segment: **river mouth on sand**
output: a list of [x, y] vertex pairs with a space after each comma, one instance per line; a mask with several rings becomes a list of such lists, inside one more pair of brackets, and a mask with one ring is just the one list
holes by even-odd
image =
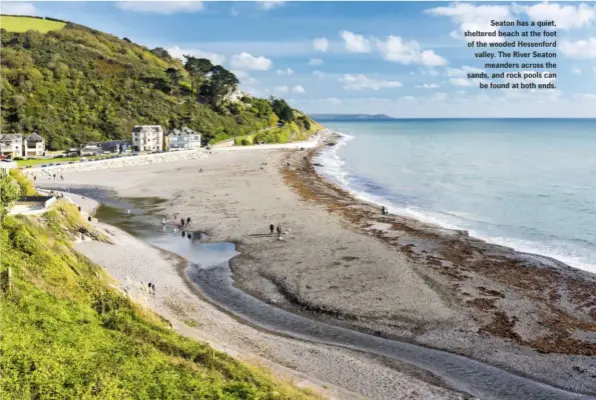
[[288, 312], [250, 296], [235, 286], [229, 266], [229, 260], [238, 254], [233, 243], [205, 243], [206, 236], [200, 233], [200, 222], [192, 221], [188, 231], [175, 225], [170, 219], [163, 221], [161, 215], [166, 215], [167, 201], [153, 198], [117, 198], [113, 193], [100, 190], [85, 189], [71, 191], [97, 200], [102, 203], [96, 213], [97, 218], [104, 222], [118, 227], [157, 247], [179, 255], [189, 261], [185, 274], [208, 300], [237, 317], [265, 330], [308, 341], [344, 347], [396, 360], [429, 372], [444, 382], [446, 386], [482, 399], [586, 399], [593, 398], [562, 390], [459, 355], [395, 340], [386, 339], [324, 323]]

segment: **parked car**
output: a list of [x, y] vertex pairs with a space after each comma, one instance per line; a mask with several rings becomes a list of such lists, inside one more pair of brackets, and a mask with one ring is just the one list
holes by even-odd
[[76, 162], [72, 161], [67, 164], [73, 164]]
[[40, 166], [43, 167], [41, 168], [48, 167], [48, 165], [46, 164], [44, 164]]
[[80, 162], [85, 162], [89, 161], [88, 158], [82, 157], [80, 160]]
[[137, 152], [134, 152], [133, 151], [132, 156], [137, 156], [141, 153]]

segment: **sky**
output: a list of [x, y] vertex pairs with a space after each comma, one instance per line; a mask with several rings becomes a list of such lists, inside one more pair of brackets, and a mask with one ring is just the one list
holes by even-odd
[[[485, 117], [596, 117], [596, 3], [592, 2], [387, 2], [287, 2], [279, 1], [257, 2], [152, 2], [130, 1], [100, 2], [3, 2], [2, 13], [47, 16], [75, 22], [134, 41], [151, 48], [163, 47], [176, 57], [188, 54], [207, 58], [233, 71], [240, 80], [242, 90], [259, 97], [275, 96], [284, 98], [293, 106], [309, 113], [380, 113], [403, 118]], [[537, 83], [554, 82], [556, 90], [481, 90], [476, 82], [464, 78], [468, 72], [502, 72], [484, 69], [485, 59], [474, 57], [478, 49], [468, 47], [463, 33], [468, 30], [512, 30], [492, 27], [490, 20], [555, 21], [557, 38], [536, 38], [531, 40], [557, 40], [556, 57], [556, 79], [537, 79]], [[526, 59], [525, 62], [545, 62], [540, 59]], [[518, 71], [543, 71], [535, 68], [524, 69]], [[555, 29], [533, 27], [538, 31]], [[552, 51], [541, 49], [530, 49], [525, 51]]]

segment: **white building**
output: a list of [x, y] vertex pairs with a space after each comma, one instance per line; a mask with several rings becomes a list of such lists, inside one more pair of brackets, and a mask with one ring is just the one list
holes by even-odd
[[14, 134], [6, 134], [0, 135], [0, 155], [9, 156], [14, 159], [14, 158], [23, 156], [23, 134], [16, 133]]
[[102, 154], [102, 150], [98, 143], [96, 142], [89, 142], [91, 143], [87, 143], [84, 147], [80, 148], [79, 153], [80, 156], [93, 156], [97, 155]]
[[36, 133], [32, 133], [32, 134], [28, 136], [25, 140], [24, 153], [25, 156], [43, 156], [45, 152], [45, 140], [41, 136]]
[[183, 149], [195, 149], [201, 147], [201, 134], [187, 127], [183, 127], [180, 129], [175, 129], [167, 133], [166, 136], [167, 150]]
[[158, 125], [138, 125], [133, 128], [132, 135], [132, 146], [137, 151], [163, 151], [163, 136], [164, 138], [162, 127]]

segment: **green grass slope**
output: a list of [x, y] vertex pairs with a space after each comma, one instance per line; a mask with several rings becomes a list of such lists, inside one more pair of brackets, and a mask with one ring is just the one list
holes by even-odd
[[[261, 370], [245, 366], [205, 345], [182, 337], [171, 331], [166, 323], [157, 316], [136, 305], [109, 285], [109, 280], [101, 268], [72, 250], [71, 239], [82, 232], [102, 241], [102, 235], [81, 218], [76, 207], [62, 200], [50, 211], [39, 217], [5, 216], [0, 234], [1, 255], [0, 280], [1, 329], [2, 333], [0, 366], [2, 373], [0, 392], [5, 399], [100, 399], [104, 400], [143, 399], [273, 399], [312, 399], [317, 397], [287, 384], [276, 381]], [[20, 176], [16, 176], [22, 191], [31, 190]]]
[[[50, 150], [66, 149], [81, 143], [111, 139], [129, 139], [134, 124], [157, 124], [169, 129], [185, 125], [200, 132], [212, 143], [232, 137], [251, 134], [273, 125], [277, 118], [271, 109], [271, 100], [247, 98], [240, 102], [223, 104], [215, 107], [209, 103], [208, 95], [198, 96], [189, 89], [189, 74], [182, 63], [163, 52], [149, 49], [120, 38], [72, 23], [66, 23], [62, 30], [43, 33], [38, 30], [17, 31], [15, 27], [27, 26], [32, 18], [2, 16], [0, 22], [4, 27], [1, 32], [1, 46], [0, 94], [2, 98], [0, 126], [2, 132], [37, 132], [46, 138]], [[304, 132], [313, 128], [304, 121], [310, 118], [306, 117], [296, 121]], [[165, 72], [169, 69], [177, 69], [180, 75], [175, 81]], [[38, 19], [39, 25], [54, 21]]]
[[58, 31], [65, 27], [66, 23], [38, 18], [14, 16], [2, 16], [0, 19], [0, 28], [7, 30], [9, 32], [17, 32], [21, 33], [30, 30], [35, 30], [44, 33], [51, 31]]

